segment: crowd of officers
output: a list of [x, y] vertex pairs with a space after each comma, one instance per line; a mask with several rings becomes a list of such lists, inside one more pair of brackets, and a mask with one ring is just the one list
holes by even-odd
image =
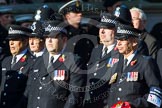
[[[141, 9], [134, 7], [130, 9], [126, 6], [121, 4], [121, 0], [107, 0], [104, 5], [106, 7], [107, 11], [100, 16], [100, 21], [96, 24], [96, 21], [91, 20], [95, 27], [88, 26], [86, 29], [81, 25], [82, 13], [82, 6], [83, 2], [80, 0], [73, 0], [61, 6], [58, 12], [63, 18], [63, 20], [58, 20], [53, 9], [45, 5], [37, 10], [33, 20], [28, 21], [21, 21], [11, 24], [13, 22], [11, 13], [0, 13], [0, 19], [1, 23], [0, 28], [0, 61], [1, 65], [0, 78], [0, 108], [91, 108], [161, 108], [162, 90], [162, 65], [162, 60], [160, 56], [162, 56], [162, 49], [160, 49], [158, 41], [145, 30], [146, 21], [147, 19], [145, 14]], [[4, 16], [9, 19], [8, 21], [2, 20]], [[10, 24], [6, 29], [4, 25], [8, 24]], [[95, 35], [94, 33], [99, 33]]]

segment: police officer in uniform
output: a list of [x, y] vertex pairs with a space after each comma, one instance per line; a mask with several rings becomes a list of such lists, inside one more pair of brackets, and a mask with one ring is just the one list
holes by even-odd
[[86, 36], [80, 35], [82, 34], [86, 34], [86, 32], [82, 27], [80, 23], [81, 22], [82, 14], [82, 4], [83, 4], [81, 0], [72, 0], [61, 7], [58, 12], [61, 16], [62, 14], [65, 23], [64, 23], [68, 33], [68, 37], [67, 50], [76, 54], [82, 58], [82, 62], [85, 64], [89, 61], [90, 55], [92, 50], [94, 46], [97, 42], [97, 38], [96, 36], [96, 41], [92, 42], [91, 37], [87, 34]]
[[17, 106], [22, 97], [25, 90], [26, 84], [28, 77], [28, 73], [33, 61], [31, 55], [27, 49], [28, 43], [28, 35], [33, 31], [30, 29], [26, 28], [15, 25], [11, 25], [9, 28], [8, 36], [7, 39], [9, 39], [10, 53], [11, 51], [12, 56], [7, 57], [3, 60], [2, 65], [2, 77], [0, 97], [0, 107], [3, 108], [13, 108]]
[[114, 81], [111, 85], [108, 101], [108, 105], [107, 108], [119, 108], [117, 107], [126, 108], [124, 107], [130, 108], [128, 107], [135, 108], [151, 108], [160, 107], [161, 103], [161, 98], [162, 92], [160, 88], [159, 89], [160, 84], [159, 79], [156, 77], [159, 72], [156, 64], [150, 56], [144, 56], [140, 54], [139, 53], [137, 49], [138, 48], [138, 44], [139, 30], [129, 26], [120, 26], [120, 28], [118, 28], [116, 37], [117, 39], [117, 45], [116, 45], [120, 54], [118, 65], [116, 71], [113, 73], [118, 75], [117, 76]]
[[28, 108], [80, 108], [82, 105], [82, 103], [84, 95], [82, 88], [86, 83], [86, 76], [82, 74], [81, 74], [78, 63], [78, 58], [76, 58], [70, 53], [65, 52], [65, 48], [67, 40], [67, 31], [63, 27], [59, 26], [60, 22], [58, 21], [53, 21], [51, 22], [46, 22], [44, 26], [45, 26], [45, 31], [44, 35], [45, 37], [45, 43], [47, 50], [47, 52], [37, 59], [34, 64], [33, 69], [30, 73], [29, 77], [27, 90], [28, 102]]
[[[119, 24], [117, 25], [126, 25], [133, 26], [132, 20], [131, 13], [129, 9], [126, 5], [121, 5], [121, 6], [116, 8], [113, 15], [116, 16]], [[138, 46], [140, 47], [138, 49], [140, 53], [148, 56], [149, 55], [149, 51], [147, 45], [141, 38], [142, 37], [138, 37], [140, 38], [140, 42]]]
[[[91, 107], [96, 108], [102, 108], [104, 107], [106, 103], [105, 104], [108, 94], [109, 86], [109, 82], [111, 74], [111, 72], [116, 65], [115, 65], [118, 61], [118, 52], [115, 47], [115, 37], [114, 39], [116, 32], [116, 23], [117, 25], [116, 17], [110, 14], [104, 13], [101, 17], [101, 23], [98, 25], [100, 29], [99, 32], [99, 37], [102, 44], [99, 45], [94, 48], [92, 52], [90, 61], [88, 64], [88, 80], [87, 85], [91, 89], [87, 90], [85, 100], [85, 108]], [[96, 86], [99, 85], [101, 86]]]
[[45, 51], [46, 51], [45, 46], [45, 41], [43, 35], [45, 31], [44, 30], [43, 25], [42, 27], [42, 22], [38, 21], [35, 21], [35, 23], [34, 21], [31, 27], [31, 28], [33, 31], [30, 36], [29, 39], [29, 44], [30, 52], [36, 57], [42, 56]]

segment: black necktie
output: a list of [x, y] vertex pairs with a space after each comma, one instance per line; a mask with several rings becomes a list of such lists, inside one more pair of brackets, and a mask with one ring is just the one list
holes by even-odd
[[103, 57], [107, 54], [108, 48], [106, 47], [105, 46], [102, 56]]
[[128, 59], [124, 59], [123, 72], [127, 66]]
[[54, 58], [55, 57], [51, 56], [50, 61], [47, 68], [50, 68], [48, 67], [52, 66]]
[[17, 57], [15, 56], [13, 56], [11, 65], [11, 69], [16, 63]]

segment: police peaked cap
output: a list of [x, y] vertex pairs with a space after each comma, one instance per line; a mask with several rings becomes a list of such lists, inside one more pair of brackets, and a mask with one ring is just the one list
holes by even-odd
[[60, 15], [64, 15], [69, 12], [71, 12], [78, 13], [82, 11], [82, 4], [83, 4], [82, 0], [73, 0], [65, 4], [60, 8], [58, 12]]
[[115, 38], [120, 40], [121, 39], [128, 39], [130, 37], [140, 38], [141, 32], [141, 31], [131, 26], [125, 25], [119, 25], [117, 29], [117, 32]]
[[113, 15], [117, 17], [117, 19], [120, 23], [128, 25], [132, 25], [132, 19], [130, 11], [128, 7], [124, 5], [120, 5], [122, 6], [116, 8]]
[[55, 13], [55, 11], [47, 5], [44, 5], [37, 10], [35, 15], [34, 18], [36, 21], [41, 21], [52, 20], [56, 20]]
[[100, 28], [112, 28], [116, 27], [117, 21], [116, 22], [116, 17], [108, 13], [103, 13], [101, 16], [101, 21], [99, 25], [97, 26]]
[[64, 26], [66, 25], [60, 21], [56, 20], [54, 21], [46, 21], [43, 25], [44, 30], [45, 28], [44, 36], [54, 37], [61, 33], [64, 34], [65, 34], [65, 37], [67, 35], [67, 31]]
[[28, 28], [16, 25], [13, 25], [9, 26], [9, 27], [7, 39], [11, 39], [22, 38], [28, 38], [30, 34], [31, 32], [32, 34], [32, 30]]
[[12, 14], [13, 12], [12, 13], [13, 9], [12, 8], [8, 8], [4, 7], [6, 8], [0, 8], [0, 15], [7, 14]]
[[23, 14], [15, 16], [16, 22], [18, 24], [20, 24], [26, 22], [33, 22], [34, 20], [34, 15], [32, 14]]
[[42, 25], [42, 22], [40, 21], [36, 21], [34, 22], [33, 22], [31, 26], [32, 32], [30, 36], [30, 37], [34, 37], [43, 38], [43, 35], [45, 31]]

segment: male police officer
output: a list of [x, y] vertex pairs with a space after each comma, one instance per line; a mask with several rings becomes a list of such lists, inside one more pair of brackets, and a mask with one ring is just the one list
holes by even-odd
[[[111, 72], [115, 66], [115, 65], [118, 61], [118, 53], [115, 47], [115, 37], [114, 39], [116, 32], [116, 23], [117, 25], [116, 17], [110, 14], [104, 13], [106, 14], [102, 14], [101, 18], [101, 22], [98, 26], [100, 27], [99, 34], [100, 41], [103, 43], [94, 48], [92, 52], [90, 61], [88, 65], [88, 86], [90, 86], [89, 94], [87, 94], [86, 95], [86, 100], [89, 100], [85, 102], [85, 106], [86, 108], [90, 107], [97, 108], [102, 108], [104, 107], [106, 103], [104, 103], [107, 98], [108, 94], [109, 85], [110, 75], [111, 77]], [[97, 85], [100, 83], [101, 84], [98, 88]], [[90, 96], [90, 99], [88, 99], [88, 95]], [[94, 87], [93, 89], [90, 87]]]
[[52, 22], [46, 22], [44, 26], [45, 26], [45, 43], [47, 50], [47, 52], [42, 56], [37, 59], [33, 67], [33, 71], [31, 72], [30, 73], [29, 77], [27, 90], [29, 95], [28, 96], [28, 108], [52, 108], [56, 107], [57, 108], [77, 108], [81, 107], [83, 99], [84, 94], [80, 91], [82, 86], [86, 84], [86, 77], [82, 74], [81, 73], [77, 61], [71, 53], [66, 53], [64, 50], [66, 45], [67, 39], [67, 33], [65, 29], [63, 27], [59, 26], [60, 22], [56, 21]]
[[31, 27], [31, 28], [33, 31], [30, 36], [29, 39], [29, 47], [32, 54], [36, 57], [42, 56], [45, 51], [45, 41], [43, 36], [44, 32], [45, 32], [43, 27], [42, 26], [42, 22], [38, 21], [35, 21], [35, 23], [34, 21]]
[[140, 54], [139, 53], [137, 49], [139, 40], [138, 39], [140, 31], [130, 26], [119, 26], [116, 36], [117, 40], [117, 45], [116, 45], [120, 54], [118, 65], [116, 71], [113, 73], [117, 75], [114, 79], [114, 81], [111, 86], [108, 101], [108, 108], [113, 107], [111, 108], [116, 108], [120, 106], [122, 108], [126, 107], [137, 108], [149, 108], [160, 107], [161, 103], [161, 98], [162, 92], [160, 88], [159, 89], [160, 83], [160, 82], [158, 78], [157, 79], [157, 74], [159, 73], [158, 69], [152, 58], [148, 56], [144, 56]]
[[10, 49], [12, 56], [7, 57], [3, 60], [2, 65], [2, 79], [0, 96], [0, 107], [3, 108], [11, 108], [16, 107], [23, 95], [28, 77], [28, 73], [33, 61], [30, 53], [27, 49], [28, 45], [28, 35], [33, 31], [30, 29], [26, 28], [15, 25], [13, 25], [9, 27], [9, 34], [7, 38], [8, 40], [9, 38], [9, 43]]
[[58, 12], [61, 16], [62, 14], [65, 22], [65, 25], [64, 25], [66, 28], [68, 33], [68, 37], [67, 50], [73, 52], [75, 54], [76, 54], [82, 58], [82, 62], [85, 64], [89, 61], [90, 55], [95, 43], [96, 43], [97, 43], [97, 39], [96, 38], [96, 42], [94, 43], [92, 43], [92, 41], [88, 35], [84, 36], [80, 34], [85, 34], [86, 32], [81, 26], [80, 24], [82, 16], [82, 4], [83, 4], [81, 0], [72, 0], [61, 7]]

